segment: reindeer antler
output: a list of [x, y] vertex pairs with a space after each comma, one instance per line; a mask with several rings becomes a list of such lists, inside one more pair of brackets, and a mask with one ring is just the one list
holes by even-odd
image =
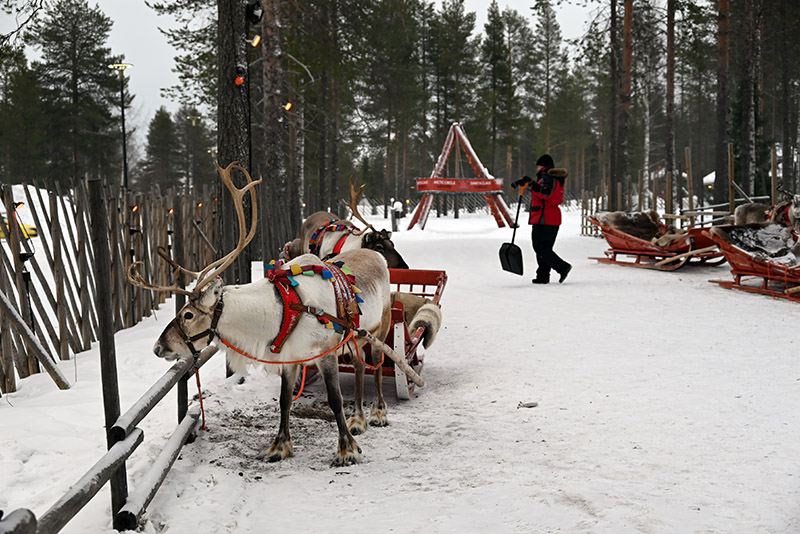
[[147, 290], [160, 291], [167, 291], [190, 296], [192, 292], [181, 287], [176, 283], [170, 286], [158, 286], [151, 283], [144, 279], [142, 275], [137, 271], [137, 267], [144, 263], [141, 261], [137, 261], [128, 266], [126, 273], [127, 280], [133, 285]]
[[[233, 262], [254, 237], [257, 229], [257, 199], [254, 189], [255, 185], [261, 183], [263, 179], [253, 180], [247, 170], [234, 162], [223, 169], [215, 162], [220, 178], [232, 195], [239, 224], [239, 238], [236, 248], [223, 257], [211, 263], [199, 272], [189, 270], [181, 266], [171, 259], [164, 247], [157, 247], [157, 253], [172, 267], [175, 277], [186, 276], [199, 280], [193, 289], [189, 291], [174, 284], [170, 286], [157, 286], [145, 280], [137, 270], [137, 266], [143, 262], [135, 262], [129, 266], [126, 273], [128, 281], [133, 285], [144, 289], [179, 293], [189, 296], [195, 296]], [[251, 196], [252, 218], [250, 230], [246, 232], [243, 203], [244, 195], [249, 192]], [[248, 183], [240, 189], [234, 185], [230, 175], [232, 168], [241, 171], [246, 177]]]
[[[239, 238], [236, 248], [225, 256], [206, 266], [198, 275], [198, 281], [194, 290], [197, 293], [224, 270], [231, 265], [238, 256], [254, 237], [257, 229], [257, 198], [253, 189], [258, 184], [262, 182], [263, 178], [254, 181], [247, 170], [234, 162], [223, 169], [214, 161], [221, 179], [233, 196], [234, 204], [238, 219], [239, 227]], [[246, 233], [243, 203], [244, 194], [251, 193], [251, 229]], [[248, 182], [243, 188], [239, 189], [234, 185], [230, 176], [231, 169], [237, 169], [244, 174]]]
[[356, 191], [355, 183], [352, 179], [349, 183], [350, 189], [350, 201], [348, 205], [352, 212], [353, 216], [363, 223], [366, 227], [363, 231], [357, 232], [353, 232], [354, 235], [362, 235], [367, 229], [371, 229], [374, 232], [378, 231], [362, 217], [358, 210], [358, 201], [366, 185], [366, 184], [363, 185]]

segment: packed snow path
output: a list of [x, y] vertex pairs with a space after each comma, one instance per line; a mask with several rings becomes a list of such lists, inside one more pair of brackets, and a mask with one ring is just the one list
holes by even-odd
[[[511, 240], [511, 229], [497, 229], [490, 215], [465, 215], [459, 220], [431, 217], [425, 231], [397, 232], [393, 240], [411, 267], [447, 270], [449, 279], [443, 298], [444, 326], [426, 356], [423, 387], [410, 402], [394, 401], [391, 379], [386, 380], [390, 425], [356, 437], [363, 451], [361, 464], [345, 468], [329, 468], [337, 439], [320, 382], [310, 385], [295, 406], [292, 428], [295, 456], [276, 465], [255, 458], [268, 445], [278, 427], [278, 378], [254, 371], [241, 384], [224, 378], [223, 361], [214, 359], [202, 372], [208, 430], [187, 446], [149, 508], [143, 532], [196, 533], [328, 532], [467, 533], [664, 533], [800, 533], [800, 365], [797, 332], [800, 304], [722, 289], [707, 280], [730, 277], [728, 265], [663, 272], [597, 264], [586, 257], [600, 255], [606, 247], [603, 239], [579, 236], [579, 213], [569, 212], [554, 249], [575, 267], [564, 284], [531, 285], [535, 264], [526, 224], [516, 235], [527, 265], [524, 278], [501, 271], [497, 254], [502, 242]], [[0, 402], [0, 508], [30, 507], [39, 516], [102, 454], [104, 443], [96, 349], [77, 358], [78, 385], [62, 393], [43, 376], [22, 381], [22, 391]], [[150, 346], [173, 313], [169, 303], [157, 318], [116, 336], [124, 412], [169, 365], [151, 355]], [[129, 464], [129, 484], [134, 488], [176, 423], [173, 394], [142, 425], [146, 439]], [[111, 532], [108, 490], [103, 490], [63, 532]], [[343, 378], [344, 397], [352, 399], [352, 376]], [[537, 408], [517, 408], [520, 402], [538, 402]], [[61, 364], [72, 379], [72, 361]]]

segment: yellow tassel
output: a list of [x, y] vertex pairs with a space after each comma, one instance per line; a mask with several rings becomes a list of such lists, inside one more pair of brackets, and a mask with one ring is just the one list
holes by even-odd
[[293, 264], [290, 268], [293, 275], [298, 275], [302, 274], [302, 269], [301, 265]]

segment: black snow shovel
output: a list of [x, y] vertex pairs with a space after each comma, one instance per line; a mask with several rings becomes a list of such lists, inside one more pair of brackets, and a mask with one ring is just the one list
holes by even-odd
[[500, 259], [503, 270], [520, 275], [523, 275], [523, 260], [521, 250], [514, 242], [517, 228], [517, 224], [525, 188], [527, 184], [521, 185], [519, 200], [513, 230], [512, 239], [510, 243], [503, 243], [499, 252]]

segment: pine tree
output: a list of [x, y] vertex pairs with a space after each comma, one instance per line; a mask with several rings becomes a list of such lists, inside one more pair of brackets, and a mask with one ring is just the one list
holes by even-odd
[[552, 96], [559, 83], [564, 79], [567, 71], [567, 56], [562, 47], [562, 39], [560, 26], [550, 0], [539, 0], [533, 8], [537, 15], [536, 36], [534, 53], [537, 60], [538, 70], [536, 79], [541, 95], [541, 107], [543, 115], [544, 144], [543, 151], [549, 154], [551, 147], [551, 130]]
[[37, 79], [29, 68], [21, 48], [0, 47], [0, 131], [0, 180], [6, 183], [28, 183], [46, 177], [46, 126], [40, 103], [40, 90]]
[[218, 17], [216, 0], [170, 0], [144, 2], [160, 16], [170, 17], [177, 23], [167, 30], [161, 29], [171, 46], [178, 50], [173, 69], [178, 74], [179, 84], [162, 89], [164, 95], [188, 107], [208, 109], [211, 114], [216, 113], [217, 101], [217, 59]]
[[[120, 167], [120, 149], [119, 124], [112, 115], [112, 102], [119, 102], [119, 84], [117, 74], [105, 67], [115, 61], [106, 45], [112, 22], [98, 7], [91, 8], [86, 0], [60, 0], [51, 6], [41, 19], [31, 26], [25, 38], [29, 45], [41, 51], [42, 61], [33, 63], [33, 70], [41, 81], [44, 111], [54, 120], [49, 121], [50, 161], [51, 167], [58, 170], [58, 176], [71, 176], [72, 180], [82, 178], [85, 172], [99, 172], [104, 176], [110, 176], [112, 170]], [[126, 94], [126, 105], [130, 104], [130, 96]]]
[[490, 149], [489, 156], [490, 168], [496, 170], [500, 167], [500, 153], [499, 146], [501, 138], [505, 138], [504, 132], [509, 130], [508, 121], [509, 117], [508, 110], [503, 108], [509, 105], [507, 96], [511, 90], [511, 77], [510, 54], [505, 38], [505, 27], [496, 0], [489, 6], [488, 19], [484, 27], [485, 36], [481, 44], [481, 62], [486, 67], [481, 78], [481, 89], [482, 99], [486, 106], [490, 136]]
[[143, 165], [144, 171], [140, 179], [134, 185], [137, 190], [146, 191], [158, 186], [164, 190], [171, 187], [184, 187], [184, 175], [181, 155], [182, 149], [177, 128], [166, 108], [162, 106], [156, 112], [148, 127], [145, 159]]

